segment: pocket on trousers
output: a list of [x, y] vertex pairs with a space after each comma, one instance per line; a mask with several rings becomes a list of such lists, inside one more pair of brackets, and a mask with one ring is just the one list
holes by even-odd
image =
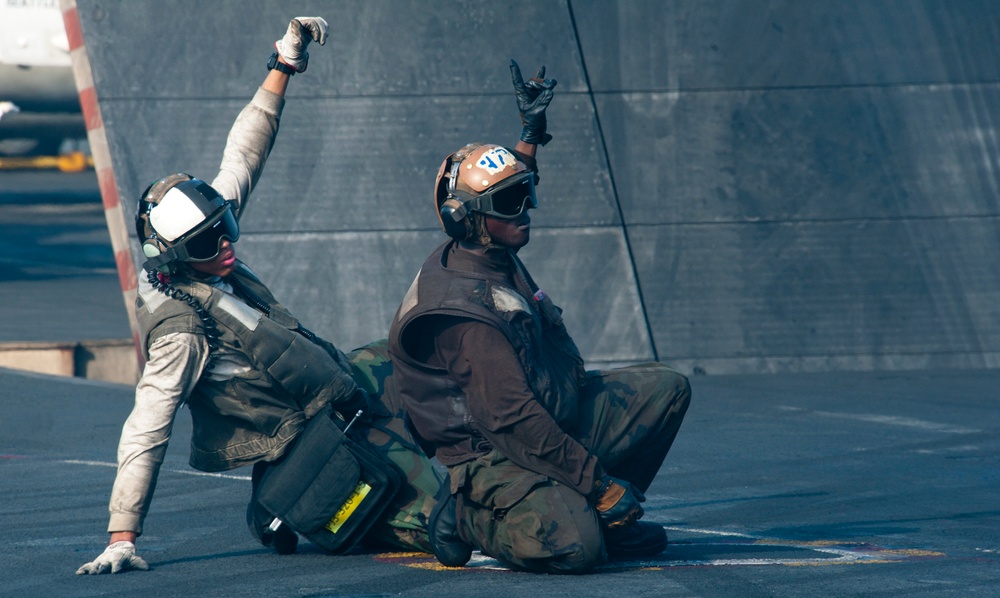
[[550, 483], [550, 479], [545, 475], [530, 473], [519, 478], [504, 486], [494, 495], [492, 503], [493, 519], [497, 521], [503, 521], [509, 511], [527, 497], [537, 487]]

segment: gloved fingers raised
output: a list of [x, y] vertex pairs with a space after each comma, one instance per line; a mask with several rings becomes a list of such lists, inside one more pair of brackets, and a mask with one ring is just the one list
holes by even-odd
[[[557, 85], [557, 80], [544, 78], [546, 68], [544, 65], [540, 66], [535, 76], [525, 81], [521, 73], [519, 66], [515, 60], [511, 59], [510, 66], [515, 95], [518, 101], [519, 108], [522, 112], [530, 108], [530, 104], [536, 100], [544, 91], [553, 89]], [[548, 96], [551, 101], [551, 94]]]
[[299, 22], [302, 28], [309, 32], [311, 39], [321, 45], [325, 45], [328, 35], [328, 24], [326, 20], [321, 17], [297, 17], [293, 20]]
[[543, 89], [552, 89], [556, 86], [557, 81], [553, 79], [546, 79], [545, 76], [546, 67], [542, 64], [536, 73], [537, 74], [526, 82], [529, 88], [540, 90]]
[[[510, 66], [513, 84], [516, 96], [519, 104], [519, 108], [522, 112], [530, 106], [527, 105], [534, 101], [546, 90], [552, 90], [558, 82], [554, 79], [545, 79], [546, 66], [541, 65], [537, 71], [535, 76], [525, 81], [523, 77], [518, 64], [515, 60], [511, 59]], [[551, 93], [547, 96], [551, 101]], [[523, 104], [524, 108], [520, 108]]]
[[133, 543], [126, 541], [119, 541], [110, 545], [93, 561], [85, 564], [76, 571], [76, 575], [92, 574], [117, 573], [131, 569], [148, 570], [149, 566], [142, 558], [135, 554], [135, 547]]
[[297, 17], [291, 20], [284, 36], [275, 43], [275, 47], [285, 62], [301, 73], [307, 69], [309, 55], [306, 49], [310, 41], [316, 41], [321, 45], [325, 45], [328, 34], [328, 23], [321, 17]]
[[519, 66], [515, 60], [511, 58], [510, 67], [515, 94], [520, 111], [522, 105], [527, 105], [531, 100], [528, 94]]
[[516, 101], [523, 125], [521, 140], [527, 143], [544, 145], [553, 137], [547, 133], [547, 121], [545, 112], [553, 97], [553, 89], [557, 82], [553, 79], [544, 79], [545, 69], [544, 65], [539, 68], [534, 78], [524, 81], [519, 66], [515, 60], [511, 59], [510, 66]]

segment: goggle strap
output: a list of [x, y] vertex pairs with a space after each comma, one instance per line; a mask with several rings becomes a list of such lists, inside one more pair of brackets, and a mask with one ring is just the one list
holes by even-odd
[[161, 253], [155, 257], [147, 259], [142, 268], [147, 271], [151, 271], [174, 261], [184, 261], [179, 258], [178, 253], [175, 248], [172, 247], [167, 249], [167, 251]]

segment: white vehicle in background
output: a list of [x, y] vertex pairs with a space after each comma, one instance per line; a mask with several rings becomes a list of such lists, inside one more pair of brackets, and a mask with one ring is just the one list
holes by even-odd
[[74, 150], [85, 143], [86, 131], [73, 76], [68, 43], [58, 0], [0, 0], [0, 155], [27, 154], [57, 155], [69, 143]]

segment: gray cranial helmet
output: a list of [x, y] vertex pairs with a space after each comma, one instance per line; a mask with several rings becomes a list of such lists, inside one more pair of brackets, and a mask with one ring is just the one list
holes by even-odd
[[143, 268], [161, 268], [172, 262], [200, 262], [209, 261], [218, 255], [222, 239], [229, 239], [231, 243], [239, 239], [239, 228], [231, 205], [210, 185], [187, 174], [177, 173], [156, 181], [143, 194], [138, 203], [135, 222], [137, 234], [147, 261]]

